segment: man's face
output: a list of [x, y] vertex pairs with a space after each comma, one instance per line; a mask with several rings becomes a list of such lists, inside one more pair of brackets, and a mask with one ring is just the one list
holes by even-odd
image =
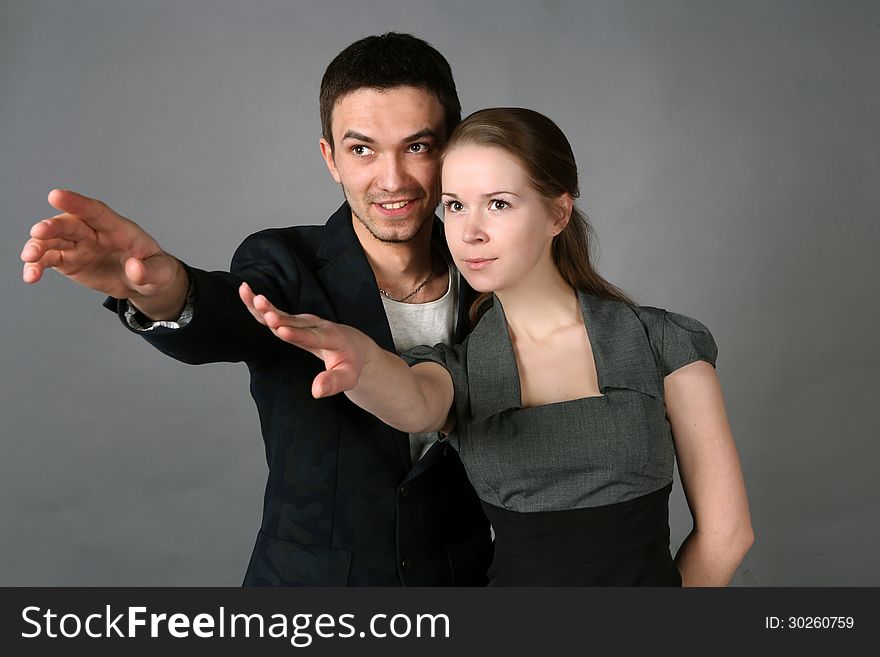
[[431, 218], [438, 203], [438, 179], [439, 151], [445, 139], [444, 114], [442, 106], [433, 94], [415, 87], [402, 86], [384, 90], [362, 88], [343, 96], [334, 106], [331, 124], [334, 147], [321, 138], [321, 150], [331, 174], [342, 187], [355, 219], [377, 239], [387, 243], [409, 242]]

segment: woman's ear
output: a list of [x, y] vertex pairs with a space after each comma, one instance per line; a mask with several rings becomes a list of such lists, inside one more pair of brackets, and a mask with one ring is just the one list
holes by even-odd
[[567, 225], [571, 217], [574, 202], [572, 197], [569, 193], [565, 192], [552, 201], [552, 214], [554, 218], [553, 225], [553, 233], [554, 237], [562, 232]]

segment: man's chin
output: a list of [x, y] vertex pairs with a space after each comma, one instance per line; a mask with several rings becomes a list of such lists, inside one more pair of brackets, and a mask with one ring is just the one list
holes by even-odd
[[394, 236], [390, 237], [385, 237], [372, 233], [374, 238], [378, 241], [384, 244], [405, 244], [411, 242], [415, 236], [407, 237], [398, 237]]
[[[422, 229], [424, 225], [432, 219], [434, 215], [421, 221], [418, 226], [414, 227], [411, 224], [405, 227], [400, 225], [392, 226], [382, 226], [375, 222], [367, 222], [357, 217], [360, 222], [376, 240], [388, 244], [402, 244], [410, 242], [415, 239]], [[401, 222], [408, 220], [401, 220]]]

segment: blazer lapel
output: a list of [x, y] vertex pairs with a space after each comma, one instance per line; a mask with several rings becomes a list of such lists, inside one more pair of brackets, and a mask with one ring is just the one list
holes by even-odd
[[[355, 327], [370, 337], [383, 349], [394, 352], [393, 340], [387, 318], [382, 305], [374, 275], [352, 226], [352, 217], [349, 205], [345, 202], [331, 217], [326, 224], [317, 255], [323, 262], [317, 272], [322, 285], [336, 314], [336, 321]], [[389, 427], [389, 431], [395, 441], [401, 458], [408, 470], [411, 466], [411, 459], [408, 435]]]
[[375, 277], [351, 224], [352, 220], [350, 207], [345, 202], [327, 222], [318, 254], [323, 263], [318, 271], [319, 278], [340, 323], [356, 327], [370, 337], [382, 348], [393, 352], [394, 348], [390, 328], [380, 299]]

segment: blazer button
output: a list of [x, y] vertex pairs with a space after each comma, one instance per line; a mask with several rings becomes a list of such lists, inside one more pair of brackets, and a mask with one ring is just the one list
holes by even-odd
[[401, 497], [406, 497], [409, 495], [410, 491], [410, 487], [408, 484], [404, 484], [399, 490], [399, 493]]
[[411, 558], [407, 557], [401, 560], [401, 569], [409, 571], [412, 567], [412, 562]]

